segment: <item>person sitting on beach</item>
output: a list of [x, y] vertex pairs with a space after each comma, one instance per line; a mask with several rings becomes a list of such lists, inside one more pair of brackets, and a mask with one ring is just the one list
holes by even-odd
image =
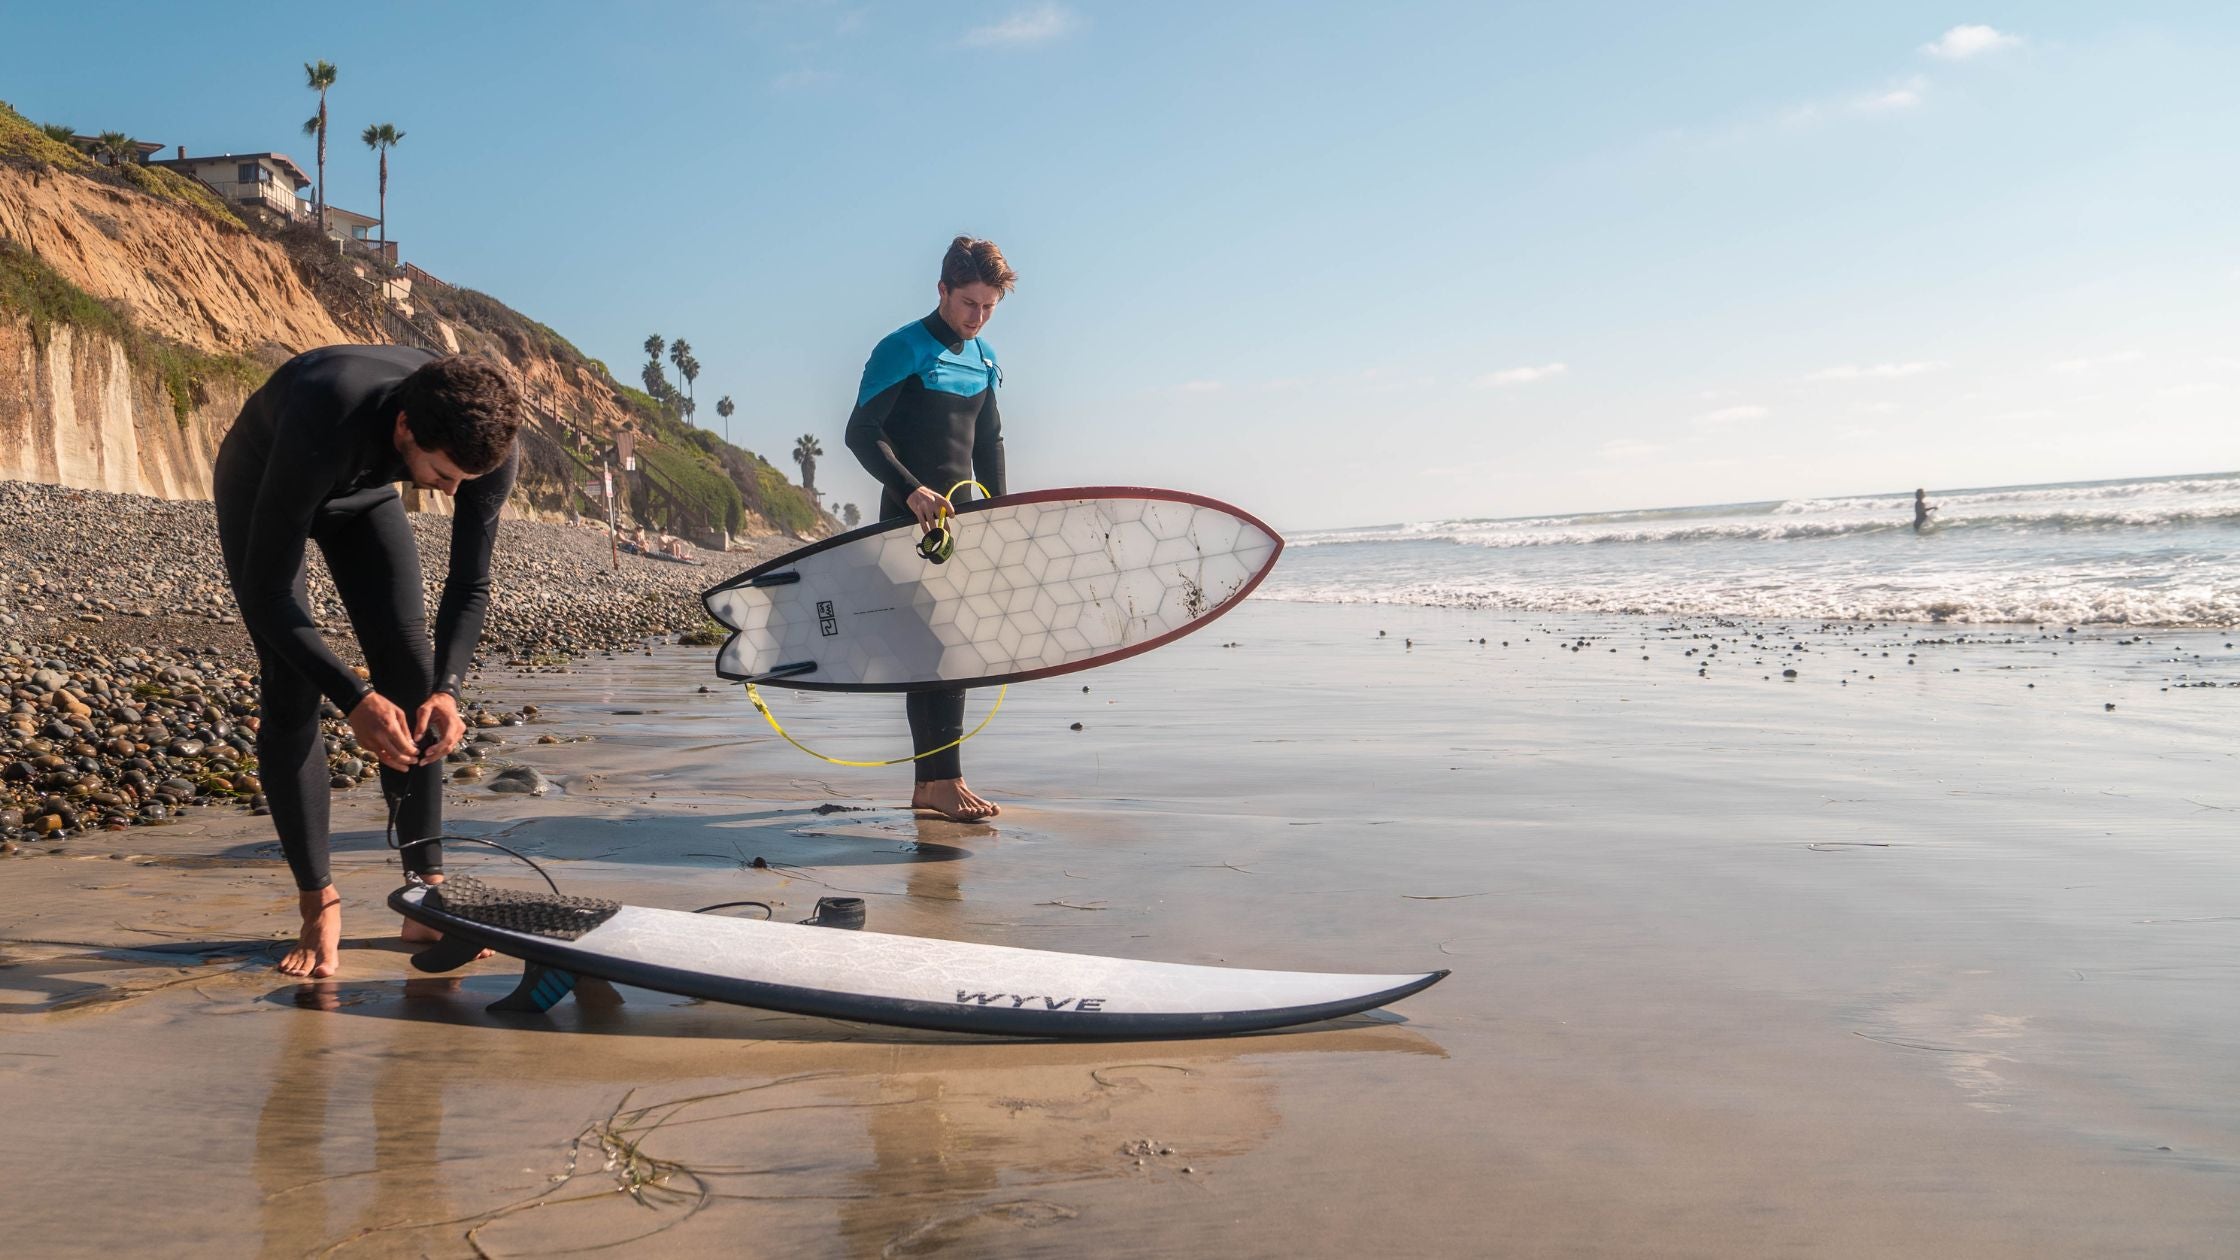
[[1935, 505], [1926, 504], [1924, 488], [1917, 488], [1915, 498], [1913, 527], [1916, 532], [1921, 532], [1928, 525], [1930, 515], [1939, 509]]
[[[465, 735], [457, 694], [483, 627], [489, 600], [491, 556], [499, 515], [516, 479], [521, 402], [508, 376], [489, 360], [390, 346], [331, 346], [291, 358], [247, 401], [217, 453], [214, 501], [224, 566], [259, 658], [260, 703], [256, 745], [271, 817], [300, 894], [301, 935], [278, 969], [291, 976], [328, 977], [338, 972], [342, 916], [329, 869], [330, 773], [319, 723], [322, 698], [333, 703], [379, 766], [384, 791], [393, 802], [405, 871], [432, 883], [441, 881], [441, 848], [430, 839], [441, 832], [442, 760]], [[415, 537], [394, 483], [402, 481], [456, 497], [448, 570], [431, 641]], [[370, 684], [342, 662], [323, 640], [307, 596], [305, 552], [317, 542], [367, 662]], [[436, 940], [432, 930], [406, 922], [405, 941]]]
[[[996, 397], [1001, 378], [994, 351], [979, 335], [1015, 282], [1015, 274], [994, 242], [959, 235], [950, 244], [940, 269], [937, 310], [880, 340], [867, 361], [844, 436], [848, 448], [882, 486], [881, 519], [911, 518], [928, 529], [952, 508], [947, 492], [975, 478], [991, 497], [1006, 494], [1004, 455]], [[917, 757], [912, 805], [960, 821], [980, 821], [1000, 814], [1000, 807], [972, 792], [963, 780], [958, 745], [964, 732], [965, 692], [959, 689], [909, 692], [905, 705]]]

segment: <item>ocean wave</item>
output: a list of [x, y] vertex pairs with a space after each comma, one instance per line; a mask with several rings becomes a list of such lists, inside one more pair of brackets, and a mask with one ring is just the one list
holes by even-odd
[[1962, 624], [2120, 625], [2146, 627], [2228, 627], [2240, 622], [2240, 591], [2207, 587], [2147, 590], [2103, 585], [2077, 585], [2054, 589], [2021, 585], [1940, 591], [1898, 591], [1794, 584], [1720, 587], [1700, 582], [1641, 587], [1632, 590], [1433, 583], [1416, 583], [1379, 589], [1334, 585], [1263, 588], [1255, 597], [1284, 602], [1412, 605], [1472, 610], [1708, 617], [1723, 616], [1771, 620], [1943, 622]]
[[[1287, 539], [1287, 546], [1308, 548], [1418, 541], [1498, 549], [1531, 547], [1688, 542], [1801, 540], [1911, 531], [1910, 503], [1905, 513], [1890, 511], [1819, 520], [1793, 515], [1741, 519], [1681, 521], [1627, 528], [1585, 526], [1576, 518], [1541, 518], [1485, 524], [1429, 522], [1397, 528], [1312, 532]], [[1968, 512], [1961, 504], [1943, 504], [1934, 522], [1935, 533], [1990, 529], [2068, 531], [2240, 525], [2240, 502], [2096, 511], [2064, 505], [2037, 511]]]

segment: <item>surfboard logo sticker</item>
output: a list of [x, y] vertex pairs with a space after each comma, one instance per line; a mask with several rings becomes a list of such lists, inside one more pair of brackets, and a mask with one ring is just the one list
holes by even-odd
[[1062, 998], [1041, 995], [975, 991], [958, 988], [956, 1000], [960, 1005], [991, 1006], [1002, 1006], [1007, 1000], [1009, 1009], [1045, 1010], [1055, 1012], [1070, 1009], [1081, 1012], [1100, 1013], [1107, 998], [1101, 997]]
[[[963, 504], [952, 518], [956, 549], [945, 565], [930, 564], [916, 549], [917, 526], [907, 518], [885, 521], [824, 540], [740, 574], [703, 595], [709, 613], [733, 632], [717, 655], [722, 677], [820, 690], [898, 691], [997, 684], [1051, 676], [1121, 660], [1167, 643], [1223, 615], [1251, 594], [1272, 568], [1284, 544], [1270, 527], [1232, 505], [1185, 492], [1134, 487], [1084, 487], [1035, 492]], [[837, 608], [844, 603], [858, 621], [840, 635]], [[778, 676], [774, 671], [806, 661], [815, 667]]]

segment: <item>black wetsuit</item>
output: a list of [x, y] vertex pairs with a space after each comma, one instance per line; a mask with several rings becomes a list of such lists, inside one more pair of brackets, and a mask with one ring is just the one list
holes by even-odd
[[[329, 775], [318, 721], [322, 697], [346, 714], [374, 690], [411, 715], [438, 689], [456, 695], [487, 613], [491, 551], [500, 511], [518, 472], [518, 449], [494, 471], [464, 483], [457, 493], [448, 570], [431, 646], [418, 548], [394, 483], [409, 475], [393, 441], [400, 383], [435, 355], [402, 346], [334, 346], [308, 352], [285, 363], [249, 399], [218, 451], [213, 488], [223, 560], [260, 664], [260, 722], [256, 740], [262, 780], [282, 848], [299, 887], [307, 892], [328, 886]], [[363, 651], [372, 682], [361, 681], [325, 644], [309, 609], [304, 552], [312, 540], [319, 545]], [[380, 770], [384, 791], [405, 800], [398, 814], [399, 840], [418, 840], [440, 832], [442, 765]], [[429, 842], [404, 849], [404, 866], [423, 875], [441, 870], [440, 847]]]
[[[978, 480], [991, 497], [1006, 494], [1005, 464], [997, 397], [1001, 376], [993, 349], [982, 339], [961, 339], [936, 312], [891, 333], [876, 346], [865, 366], [857, 402], [846, 427], [845, 444], [883, 487], [880, 518], [910, 517], [906, 499], [921, 485], [945, 495], [966, 479]], [[962, 737], [965, 702], [963, 689], [911, 692], [906, 702], [915, 751], [922, 754]], [[960, 751], [953, 747], [915, 761], [918, 782], [962, 778]], [[969, 500], [969, 490], [959, 490], [951, 502]]]

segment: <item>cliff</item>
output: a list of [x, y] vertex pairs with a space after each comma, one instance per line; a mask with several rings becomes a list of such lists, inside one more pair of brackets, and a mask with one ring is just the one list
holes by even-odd
[[515, 368], [532, 416], [523, 436], [524, 474], [514, 509], [539, 517], [592, 508], [580, 487], [597, 475], [598, 455], [625, 426], [640, 433], [640, 472], [617, 478], [624, 518], [719, 547], [728, 536], [782, 530], [814, 533], [833, 525], [808, 496], [759, 458], [691, 428], [632, 391], [550, 329], [477, 292], [413, 282], [376, 258], [338, 256], [336, 244], [305, 224], [278, 228], [244, 222], [202, 185], [157, 167], [104, 168], [0, 104], [0, 478], [169, 498], [208, 498], [214, 451], [247, 395], [286, 357], [323, 344], [394, 341], [494, 355]]

